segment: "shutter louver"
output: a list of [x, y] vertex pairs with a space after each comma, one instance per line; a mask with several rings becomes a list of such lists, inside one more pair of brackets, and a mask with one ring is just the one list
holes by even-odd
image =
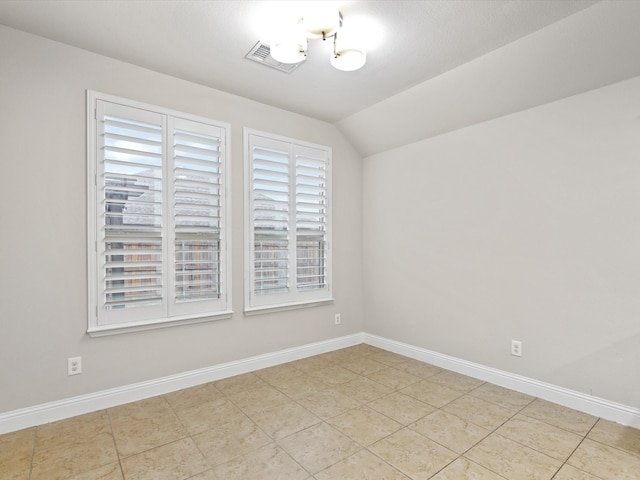
[[253, 208], [252, 217], [254, 228], [254, 293], [259, 295], [289, 292], [289, 217], [290, 213], [289, 160], [288, 150], [262, 147], [254, 147], [253, 152], [252, 171], [253, 193]]
[[104, 209], [103, 239], [105, 248], [103, 275], [104, 309], [108, 310], [161, 304], [163, 288], [162, 277], [162, 240], [161, 236], [162, 222], [162, 123], [147, 123], [105, 114], [103, 118], [103, 168], [102, 181]]
[[322, 152], [306, 148], [295, 155], [296, 175], [296, 251], [297, 287], [298, 291], [322, 289], [326, 287], [327, 243], [326, 235], [327, 215], [327, 169], [328, 163]]
[[221, 290], [220, 277], [221, 267], [221, 140], [217, 137], [180, 129], [175, 129], [174, 134], [174, 211], [175, 233], [175, 290], [176, 302], [216, 299], [220, 298]]

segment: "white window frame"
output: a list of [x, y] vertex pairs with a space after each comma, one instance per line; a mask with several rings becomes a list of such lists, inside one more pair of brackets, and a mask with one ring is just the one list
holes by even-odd
[[[244, 128], [245, 195], [244, 260], [245, 314], [254, 314], [329, 304], [333, 302], [332, 283], [332, 148], [312, 143], [248, 128]], [[256, 270], [254, 266], [255, 256], [254, 213], [253, 149], [255, 145], [263, 147], [270, 144], [288, 145], [289, 182], [289, 199], [288, 246], [287, 251], [289, 255], [289, 291], [285, 293], [266, 294], [256, 295]], [[323, 192], [326, 203], [323, 243], [325, 257], [323, 287], [309, 290], [299, 290], [297, 280], [296, 249], [297, 251], [296, 220], [300, 221], [296, 213], [296, 152], [309, 152], [323, 156], [326, 163], [326, 185]]]
[[[231, 280], [231, 203], [229, 170], [230, 154], [230, 125], [225, 123], [119, 97], [87, 90], [87, 176], [88, 304], [88, 332], [92, 337], [228, 318], [232, 317]], [[97, 112], [106, 105], [111, 110], [135, 111], [135, 118], [146, 115], [156, 119], [161, 117], [162, 156], [161, 167], [153, 167], [162, 172], [161, 231], [159, 235], [161, 247], [161, 295], [160, 306], [129, 308], [121, 308], [114, 312], [106, 308], [106, 260], [105, 249], [108, 242], [105, 225], [106, 220], [105, 205], [106, 178], [103, 172], [102, 122]], [[172, 139], [186, 129], [187, 135], [207, 135], [220, 143], [218, 148], [220, 184], [215, 184], [219, 193], [219, 236], [215, 238], [219, 245], [219, 268], [215, 271], [219, 284], [217, 296], [200, 301], [177, 302], [176, 284], [178, 259], [175, 246], [176, 234], [175, 223], [181, 214], [175, 207], [176, 194], [181, 178], [174, 173], [174, 155], [179, 155], [180, 146], [174, 147]], [[183, 262], [193, 262], [182, 257]]]

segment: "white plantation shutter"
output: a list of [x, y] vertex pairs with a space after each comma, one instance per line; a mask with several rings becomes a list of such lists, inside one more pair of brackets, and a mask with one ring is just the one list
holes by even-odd
[[330, 149], [246, 129], [247, 201], [246, 224], [246, 263], [248, 267], [246, 279], [246, 309], [250, 310], [316, 302], [331, 299], [329, 239], [330, 231]]
[[98, 247], [99, 295], [103, 305], [98, 312], [99, 322], [106, 324], [117, 323], [127, 319], [146, 320], [162, 314], [164, 293], [163, 268], [164, 249], [162, 232], [163, 198], [163, 119], [161, 115], [120, 105], [98, 102], [97, 115], [100, 120], [100, 133], [98, 137], [98, 148], [102, 155], [98, 165], [97, 181], [100, 195], [98, 218]]
[[289, 252], [290, 238], [290, 188], [289, 147], [284, 142], [266, 141], [253, 149], [253, 166], [252, 170], [253, 198], [252, 218], [254, 241], [253, 268], [254, 274], [253, 287], [255, 295], [285, 294], [289, 292], [290, 284], [290, 257]]
[[186, 304], [197, 302], [196, 309], [201, 309], [201, 302], [221, 299], [221, 258], [222, 200], [221, 129], [182, 119], [175, 119], [173, 123], [174, 175], [174, 204], [173, 212], [175, 236], [174, 245], [175, 270], [174, 285], [174, 298], [184, 311], [195, 308]]
[[327, 242], [328, 204], [328, 155], [326, 151], [306, 147], [296, 146], [294, 150], [296, 175], [295, 183], [296, 187], [296, 218], [297, 286], [298, 290], [320, 290], [327, 287]]
[[90, 333], [187, 320], [227, 312], [226, 262], [225, 145], [226, 131], [224, 127], [194, 119], [181, 118], [160, 109], [90, 92], [89, 97], [89, 229]]

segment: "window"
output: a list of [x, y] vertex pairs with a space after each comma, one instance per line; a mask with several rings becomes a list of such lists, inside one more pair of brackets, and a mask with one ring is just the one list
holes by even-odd
[[307, 143], [246, 129], [245, 136], [246, 191], [247, 195], [245, 218], [245, 311], [249, 312], [264, 309], [288, 308], [327, 301], [331, 301], [331, 256], [330, 252], [331, 210], [331, 148]]
[[94, 92], [88, 92], [88, 155], [89, 333], [96, 335], [204, 320], [206, 316], [230, 316], [228, 243], [227, 158], [228, 125]]

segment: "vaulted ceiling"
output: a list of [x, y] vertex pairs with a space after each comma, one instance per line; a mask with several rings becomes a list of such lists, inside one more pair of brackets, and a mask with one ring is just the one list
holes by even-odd
[[639, 2], [620, 0], [374, 0], [338, 2], [346, 25], [367, 29], [369, 42], [366, 66], [355, 72], [340, 72], [329, 65], [330, 42], [311, 41], [307, 60], [291, 73], [284, 73], [244, 58], [257, 41], [270, 42], [268, 19], [298, 19], [303, 2], [282, 1], [194, 0], [40, 0], [20, 1], [0, 0], [0, 23], [21, 30], [264, 103], [336, 124], [365, 156], [408, 142], [415, 141], [640, 74]]

